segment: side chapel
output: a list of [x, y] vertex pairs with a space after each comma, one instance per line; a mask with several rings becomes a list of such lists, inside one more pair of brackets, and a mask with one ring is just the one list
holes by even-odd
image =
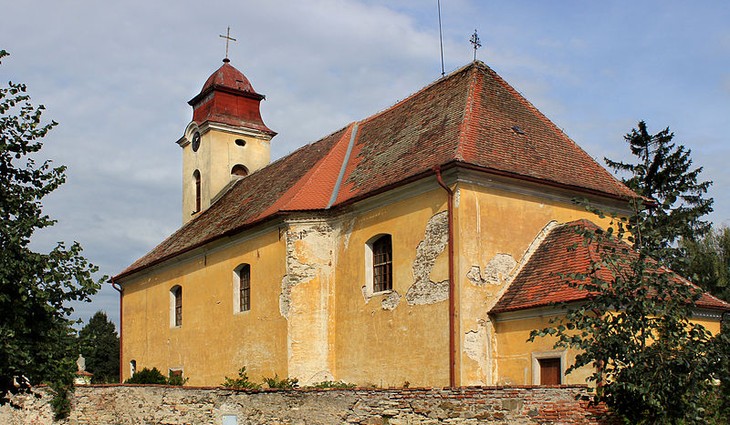
[[[249, 80], [226, 59], [191, 100], [194, 116], [177, 142], [183, 152], [183, 227], [112, 279], [121, 289], [122, 380], [145, 366], [189, 378], [188, 385], [217, 386], [245, 365], [252, 380], [273, 376], [299, 378], [301, 385], [336, 379], [364, 386], [463, 386], [470, 385], [583, 383], [588, 370], [564, 375], [576, 353], [554, 350], [549, 338], [526, 343], [530, 330], [542, 327], [560, 311], [552, 303], [579, 301], [587, 295], [567, 286], [555, 273], [585, 270], [591, 254], [585, 250], [567, 251], [577, 238], [572, 226], [607, 226], [571, 200], [579, 196], [603, 210], [628, 215], [628, 200], [636, 195], [608, 172], [487, 65], [477, 60], [438, 80], [382, 112], [352, 123], [270, 164], [270, 144], [276, 134], [263, 123], [259, 108], [264, 96], [256, 92]], [[717, 333], [722, 313], [729, 305], [705, 293], [697, 304], [697, 320]]]

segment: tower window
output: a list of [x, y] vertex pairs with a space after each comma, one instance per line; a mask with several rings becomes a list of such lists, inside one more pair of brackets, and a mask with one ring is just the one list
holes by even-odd
[[241, 264], [234, 271], [234, 312], [240, 312], [249, 311], [251, 308], [251, 288], [250, 284], [251, 280], [251, 274], [250, 272], [251, 268], [249, 264]]
[[241, 177], [246, 176], [249, 174], [248, 169], [244, 166], [240, 164], [236, 164], [231, 170], [231, 175], [234, 176], [239, 176]]
[[170, 289], [171, 307], [171, 325], [174, 327], [178, 327], [182, 325], [182, 290], [181, 286], [177, 285]]
[[244, 147], [246, 145], [246, 141], [242, 139], [236, 139], [235, 142], [236, 145], [242, 147]]
[[195, 193], [195, 208], [193, 214], [198, 213], [201, 209], [201, 175], [198, 169], [193, 172], [194, 185]]

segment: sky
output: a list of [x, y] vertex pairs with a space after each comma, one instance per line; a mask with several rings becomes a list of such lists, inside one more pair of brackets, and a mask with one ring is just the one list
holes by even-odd
[[[225, 40], [220, 37], [230, 27], [233, 41], [228, 51], [231, 61], [266, 98], [260, 107], [265, 124], [279, 133], [272, 141], [272, 160], [390, 106], [442, 76], [437, 1], [410, 0], [206, 1], [171, 0], [106, 2], [88, 0], [48, 1], [6, 1], [0, 33], [0, 48], [11, 53], [0, 66], [0, 85], [10, 81], [27, 83], [33, 103], [46, 105], [45, 117], [60, 123], [47, 137], [40, 156], [68, 166], [67, 183], [44, 200], [45, 211], [59, 223], [34, 235], [33, 248], [48, 249], [58, 241], [80, 241], [87, 258], [100, 267], [100, 275], [114, 276], [181, 226], [181, 148], [176, 144], [193, 115], [188, 103], [225, 57]], [[476, 29], [482, 44], [476, 57], [489, 65], [601, 164], [605, 156], [617, 160], [631, 159], [623, 136], [644, 119], [653, 134], [670, 126], [676, 142], [691, 149], [694, 165], [705, 168], [700, 179], [714, 182], [709, 194], [716, 201], [710, 219], [717, 225], [730, 225], [730, 144], [726, 127], [730, 121], [730, 5], [726, 0], [689, 2], [671, 0], [611, 1], [441, 0], [444, 64], [447, 74], [472, 61], [474, 52], [468, 39]], [[91, 303], [76, 305], [75, 316], [85, 321], [99, 309], [119, 324], [118, 294], [106, 283]]]

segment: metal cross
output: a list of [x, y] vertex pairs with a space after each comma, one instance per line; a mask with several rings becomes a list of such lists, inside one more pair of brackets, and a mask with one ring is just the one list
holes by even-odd
[[471, 37], [469, 41], [473, 45], [474, 53], [474, 61], [476, 61], [476, 57], [477, 49], [481, 47], [482, 46], [480, 42], [477, 32], [476, 28], [475, 30]]
[[229, 60], [228, 59], [229, 41], [238, 41], [234, 38], [230, 37], [230, 27], [227, 27], [227, 33], [224, 37], [224, 35], [219, 35], [219, 37], [226, 39], [226, 49], [225, 60]]

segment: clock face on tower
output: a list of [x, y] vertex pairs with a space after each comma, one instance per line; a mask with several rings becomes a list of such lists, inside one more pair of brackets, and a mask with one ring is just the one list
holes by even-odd
[[192, 139], [192, 150], [195, 152], [197, 152], [199, 148], [200, 144], [200, 133], [196, 131], [193, 136]]

